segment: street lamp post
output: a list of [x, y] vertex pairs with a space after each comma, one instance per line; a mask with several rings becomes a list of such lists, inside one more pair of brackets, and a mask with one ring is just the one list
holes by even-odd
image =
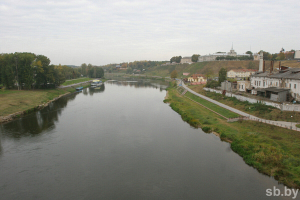
[[[291, 122], [291, 130], [292, 128], [292, 120]], [[291, 116], [291, 120], [292, 118], [294, 116]]]

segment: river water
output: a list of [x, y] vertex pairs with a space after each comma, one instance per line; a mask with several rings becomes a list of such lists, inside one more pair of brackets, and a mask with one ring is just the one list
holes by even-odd
[[182, 121], [181, 117], [162, 101], [166, 95], [165, 89], [168, 83], [155, 81], [108, 81], [99, 89], [87, 88], [83, 92], [70, 95], [62, 98], [42, 110], [12, 122], [0, 126], [0, 199], [173, 199], [274, 199], [266, 196], [266, 189], [279, 188], [282, 192], [285, 188], [272, 178], [261, 174], [251, 167], [245, 164], [241, 157], [230, 149], [230, 144], [223, 142], [215, 135], [205, 133], [200, 129], [194, 129], [188, 124]]

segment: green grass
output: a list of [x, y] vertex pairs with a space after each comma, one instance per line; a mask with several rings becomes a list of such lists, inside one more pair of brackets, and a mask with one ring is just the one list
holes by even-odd
[[222, 115], [228, 118], [234, 118], [239, 117], [239, 115], [226, 109], [219, 106], [206, 100], [199, 97], [189, 92], [188, 91], [185, 95], [191, 99], [205, 106]]
[[61, 85], [64, 86], [70, 85], [74, 84], [87, 81], [95, 79], [93, 78], [80, 78], [78, 79], [67, 80]]
[[290, 187], [300, 188], [300, 133], [295, 131], [253, 121], [240, 121], [232, 123], [229, 123], [221, 117], [212, 112], [185, 98], [180, 95], [175, 88], [168, 88], [168, 99], [164, 102], [168, 102], [173, 110], [177, 112], [181, 115], [183, 120], [188, 122], [192, 127], [201, 127], [205, 132], [209, 132], [213, 131], [218, 133], [222, 140], [229, 141], [231, 144], [231, 148], [242, 157], [246, 163], [256, 168], [260, 172], [275, 177], [276, 180], [285, 184]]
[[62, 89], [55, 89], [33, 90], [0, 90], [0, 116], [7, 116], [7, 115], [22, 111], [26, 111], [36, 107], [49, 101], [54, 99], [61, 95], [69, 92], [71, 93], [76, 91], [76, 87], [77, 87], [81, 86], [85, 88], [90, 86], [87, 82], [86, 84], [82, 84], [71, 87], [69, 87]]

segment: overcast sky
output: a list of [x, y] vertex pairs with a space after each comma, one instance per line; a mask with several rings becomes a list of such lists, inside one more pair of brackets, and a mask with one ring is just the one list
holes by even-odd
[[242, 54], [249, 50], [256, 52], [262, 50], [272, 53], [278, 53], [282, 46], [286, 50], [300, 50], [300, 0], [270, 0], [266, 1], [248, 0], [229, 1], [225, 0], [220, 1], [168, 0], [161, 1], [157, 0], [133, 1], [101, 0], [97, 1], [83, 0], [52, 0], [47, 1], [39, 0], [0, 0], [0, 53], [29, 52], [45, 55], [50, 59], [52, 64], [69, 64], [80, 65], [84, 63], [90, 63], [94, 65], [103, 65], [111, 63], [129, 62], [137, 60], [153, 60], [157, 61], [168, 60], [173, 56], [190, 56], [194, 54], [203, 55], [220, 51], [230, 51], [233, 42], [233, 47], [237, 53]]

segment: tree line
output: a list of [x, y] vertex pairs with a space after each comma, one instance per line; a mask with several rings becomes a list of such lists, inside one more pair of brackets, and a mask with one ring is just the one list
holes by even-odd
[[2, 84], [8, 89], [12, 89], [17, 87], [19, 89], [28, 89], [56, 87], [60, 85], [66, 81], [64, 80], [71, 79], [81, 77], [82, 73], [87, 72], [82, 76], [97, 77], [101, 77], [105, 74], [101, 67], [94, 67], [86, 68], [89, 70], [83, 70], [82, 67], [78, 68], [74, 68], [63, 65], [56, 65], [50, 64], [50, 59], [43, 55], [36, 55], [32, 53], [17, 53], [4, 54], [0, 54], [0, 85]]

